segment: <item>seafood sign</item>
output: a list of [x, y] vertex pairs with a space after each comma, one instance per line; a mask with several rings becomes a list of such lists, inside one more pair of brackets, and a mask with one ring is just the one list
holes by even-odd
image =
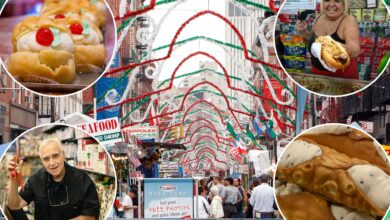
[[118, 119], [118, 118], [114, 117], [116, 118], [111, 118], [103, 120], [99, 120], [93, 123], [86, 124], [82, 124], [78, 125], [78, 127], [87, 132], [98, 140], [103, 144], [113, 144], [121, 141], [121, 137], [120, 126]]

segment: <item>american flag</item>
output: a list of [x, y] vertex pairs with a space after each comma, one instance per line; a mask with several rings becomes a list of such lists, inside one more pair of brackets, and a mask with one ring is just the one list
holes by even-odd
[[130, 154], [129, 159], [135, 167], [136, 168], [140, 166], [141, 166], [141, 164], [139, 160], [137, 159], [139, 158], [137, 158], [132, 155], [131, 156]]
[[233, 157], [234, 158], [238, 157], [240, 155], [239, 148], [237, 147], [232, 147], [230, 151], [230, 153]]

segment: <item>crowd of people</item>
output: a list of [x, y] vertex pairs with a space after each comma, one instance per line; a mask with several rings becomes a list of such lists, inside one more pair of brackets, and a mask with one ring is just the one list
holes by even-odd
[[[259, 177], [254, 179], [248, 189], [243, 188], [240, 178], [234, 178], [228, 177], [222, 180], [220, 177], [216, 176], [209, 179], [203, 179], [199, 181], [198, 194], [194, 199], [194, 210], [198, 210], [196, 218], [254, 218], [258, 219], [273, 218], [278, 216], [277, 208], [274, 197], [274, 190], [270, 183], [272, 179], [269, 175], [262, 175]], [[196, 200], [198, 204], [196, 208]]]
[[[253, 179], [248, 187], [244, 187], [240, 178], [233, 178], [229, 177], [222, 179], [218, 176], [211, 177], [208, 179], [200, 179], [196, 196], [194, 196], [194, 218], [204, 219], [211, 218], [248, 218], [265, 219], [279, 217], [274, 197], [274, 190], [272, 186], [272, 177], [268, 175], [263, 175]], [[138, 218], [138, 189], [136, 185], [129, 186], [122, 187], [123, 191], [123, 195], [122, 199], [116, 198], [114, 205], [114, 209], [111, 217], [131, 219]]]

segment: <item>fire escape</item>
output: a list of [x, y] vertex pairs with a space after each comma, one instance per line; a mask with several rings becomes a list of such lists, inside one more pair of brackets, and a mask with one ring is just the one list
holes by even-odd
[[[148, 78], [146, 75], [152, 75], [152, 73], [148, 72], [155, 68], [155, 64], [151, 63], [153, 64], [148, 64], [140, 67], [138, 72], [136, 74], [136, 81], [135, 88], [134, 92], [137, 97], [150, 92], [153, 91], [152, 85], [153, 79]], [[150, 24], [150, 22], [148, 18], [143, 16], [137, 18], [137, 23], [136, 21], [137, 28], [138, 30], [142, 29], [149, 28]], [[135, 46], [137, 53], [138, 57], [142, 57], [145, 53], [148, 47], [148, 46], [145, 42], [141, 42], [137, 41]], [[139, 115], [144, 115], [149, 104], [149, 102], [145, 102], [144, 103], [142, 99], [136, 103], [138, 106], [139, 102], [143, 102], [143, 103], [139, 110]]]
[[342, 104], [341, 109], [341, 115], [340, 119], [342, 120], [352, 115], [354, 120], [365, 120], [370, 117], [379, 114], [380, 120], [380, 126], [383, 127], [385, 123], [386, 105], [390, 104], [390, 75], [389, 69], [383, 73], [381, 77], [367, 89], [357, 95], [348, 96], [341, 99]]

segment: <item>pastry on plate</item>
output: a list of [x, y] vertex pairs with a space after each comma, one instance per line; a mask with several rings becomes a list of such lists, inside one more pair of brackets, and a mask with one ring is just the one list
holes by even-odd
[[101, 73], [105, 63], [106, 55], [106, 51], [105, 47], [103, 43], [103, 37], [99, 28], [91, 22], [86, 19], [81, 18], [78, 14], [70, 14], [63, 18], [58, 18], [56, 19], [62, 22], [68, 27], [75, 45], [74, 54], [76, 69], [78, 73], [82, 73], [93, 72], [96, 70], [100, 70]]
[[74, 50], [74, 43], [68, 28], [61, 22], [51, 18], [43, 16], [32, 16], [26, 18], [14, 27], [12, 38], [13, 52], [9, 58], [7, 67], [11, 74], [22, 81], [30, 81], [30, 79], [38, 79], [40, 78], [53, 80], [59, 83], [71, 83], [75, 78], [75, 66], [73, 54]]
[[332, 203], [342, 204], [347, 207], [375, 216], [384, 216], [386, 211], [390, 204], [390, 174], [387, 169], [384, 170], [374, 164], [370, 164], [368, 161], [350, 157], [333, 149], [319, 144], [314, 141], [307, 139], [300, 139], [292, 142], [286, 149], [282, 156], [277, 168], [276, 175], [279, 180], [295, 184], [310, 192], [317, 193]]

